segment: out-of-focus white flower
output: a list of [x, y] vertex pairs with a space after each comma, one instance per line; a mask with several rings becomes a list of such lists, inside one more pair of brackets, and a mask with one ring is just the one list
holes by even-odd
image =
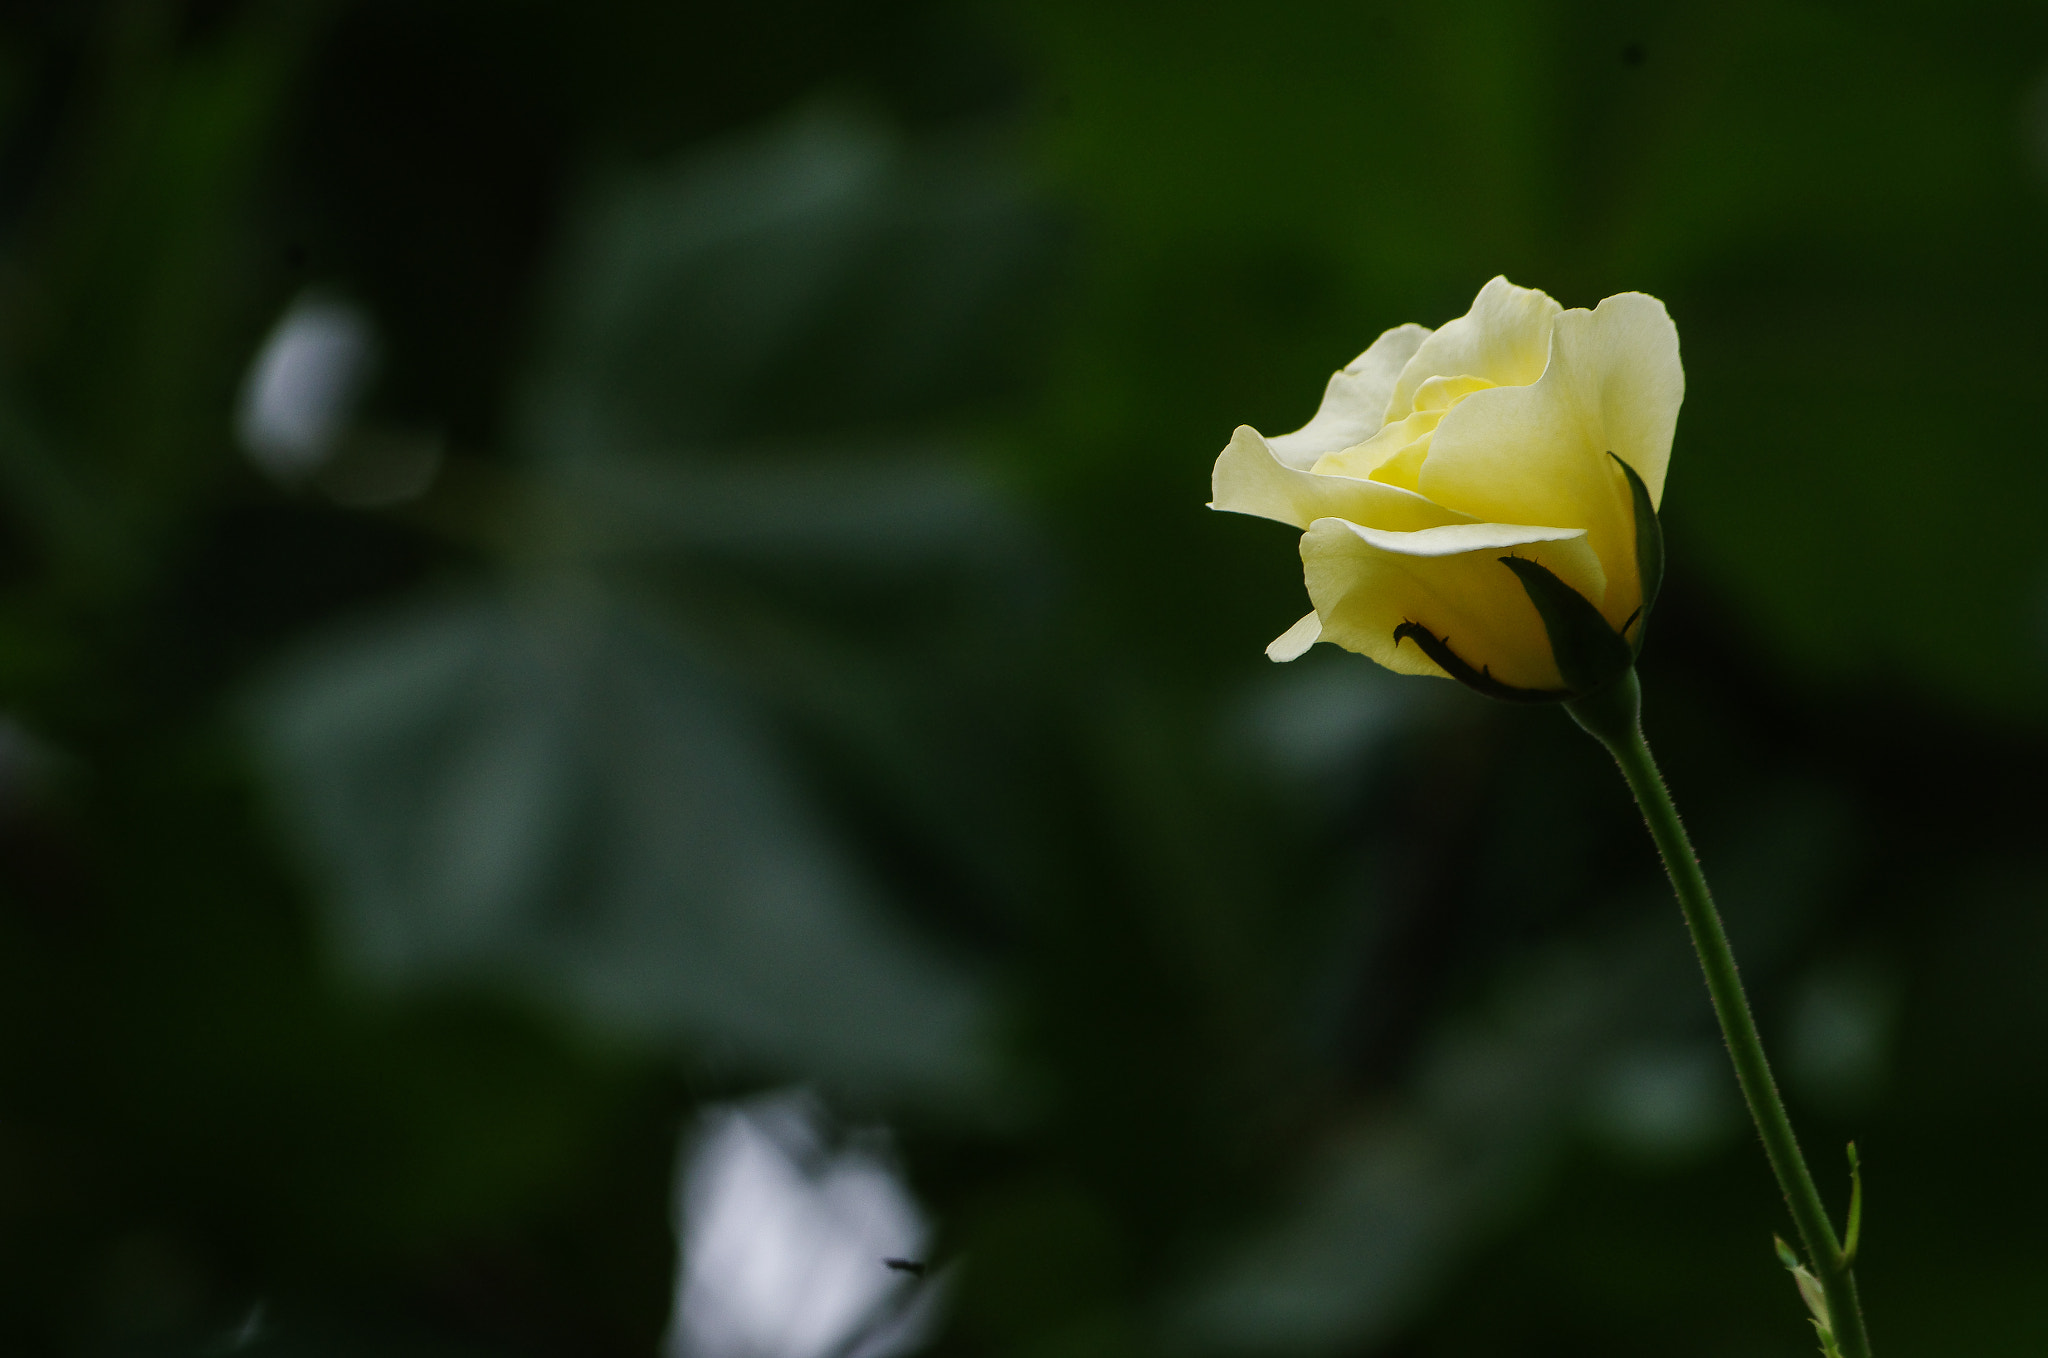
[[375, 364], [375, 337], [371, 322], [362, 310], [344, 301], [307, 295], [292, 303], [259, 350], [243, 386], [237, 420], [238, 436], [251, 461], [271, 476], [293, 481], [315, 472], [331, 457], [350, 428], [356, 405]]
[[672, 1358], [885, 1358], [908, 1352], [925, 1338], [935, 1314], [935, 1284], [889, 1263], [922, 1260], [929, 1229], [898, 1173], [876, 1150], [827, 1148], [820, 1134], [820, 1113], [810, 1098], [797, 1092], [713, 1110], [686, 1144], [678, 1181], [680, 1254], [676, 1298], [665, 1354]]

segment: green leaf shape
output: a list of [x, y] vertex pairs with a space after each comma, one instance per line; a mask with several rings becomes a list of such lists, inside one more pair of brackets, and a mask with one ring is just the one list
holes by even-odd
[[1553, 573], [1533, 560], [1508, 555], [1500, 560], [1517, 575], [1543, 621], [1561, 677], [1571, 691], [1563, 697], [1581, 697], [1605, 686], [1631, 667], [1635, 655], [1627, 642], [1609, 626], [1595, 606]]
[[853, 108], [822, 102], [770, 125], [693, 150], [669, 162], [599, 178], [588, 187], [566, 225], [563, 252], [543, 299], [543, 333], [514, 427], [521, 450], [536, 464], [576, 462], [592, 456], [730, 454], [741, 444], [846, 440], [857, 429], [892, 435], [1007, 389], [1018, 371], [1015, 353], [1055, 246], [1052, 225], [1014, 161], [982, 143], [912, 141]]
[[1637, 472], [1629, 463], [1610, 451], [1609, 455], [1619, 465], [1630, 485], [1634, 515], [1637, 563], [1641, 596], [1641, 601], [1633, 622], [1632, 648], [1635, 655], [1640, 653], [1651, 610], [1660, 591], [1665, 567], [1665, 554], [1660, 520], [1648, 489]]
[[404, 989], [459, 979], [503, 981], [548, 997], [605, 1029], [663, 1048], [730, 1053], [760, 1070], [818, 1080], [835, 1090], [954, 1099], [980, 1089], [980, 983], [901, 923], [838, 841], [772, 732], [685, 632], [586, 581], [556, 580], [510, 590], [455, 594], [382, 617], [316, 646], [272, 679], [253, 713], [262, 761], [332, 903], [337, 940], [358, 970]]

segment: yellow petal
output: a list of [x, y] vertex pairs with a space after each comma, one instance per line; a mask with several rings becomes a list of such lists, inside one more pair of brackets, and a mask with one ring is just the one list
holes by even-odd
[[1424, 326], [1408, 324], [1385, 331], [1367, 350], [1330, 378], [1321, 404], [1314, 417], [1301, 429], [1268, 440], [1283, 465], [1305, 470], [1326, 453], [1353, 445], [1370, 437], [1381, 427], [1393, 387], [1408, 361], [1431, 332]]
[[1625, 460], [1644, 481], [1654, 505], [1660, 505], [1676, 423], [1686, 388], [1676, 328], [1661, 300], [1641, 293], [1624, 293], [1607, 298], [1591, 312], [1572, 311], [1555, 343], [1565, 352], [1566, 368], [1582, 386], [1581, 400], [1589, 410], [1597, 410], [1606, 448]]
[[1413, 401], [1417, 412], [1446, 412], [1466, 396], [1476, 391], [1486, 389], [1500, 384], [1472, 374], [1432, 377], [1419, 384]]
[[1336, 519], [1315, 521], [1301, 542], [1305, 580], [1318, 614], [1321, 637], [1405, 674], [1444, 674], [1411, 642], [1395, 645], [1392, 632], [1405, 621], [1428, 628], [1470, 665], [1505, 683], [1524, 688], [1562, 687], [1541, 618], [1515, 575], [1500, 560], [1510, 554], [1536, 560], [1589, 598], [1600, 598], [1605, 586], [1601, 566], [1580, 530], [1497, 523], [1463, 524], [1404, 533], [1383, 531]]
[[1266, 647], [1267, 658], [1278, 663], [1291, 662], [1303, 654], [1322, 637], [1319, 615], [1312, 611], [1299, 620]]
[[1318, 518], [1335, 517], [1390, 530], [1405, 531], [1471, 521], [1471, 517], [1436, 505], [1410, 489], [1343, 475], [1324, 475], [1287, 467], [1274, 455], [1269, 441], [1247, 426], [1240, 426], [1216, 462], [1212, 475], [1212, 508], [1261, 516], [1305, 528]]
[[1382, 466], [1419, 440], [1428, 437], [1442, 417], [1441, 411], [1418, 411], [1400, 420], [1391, 422], [1363, 442], [1325, 455], [1313, 467], [1314, 472], [1363, 478], [1370, 477]]
[[1432, 435], [1425, 433], [1396, 452], [1371, 473], [1371, 480], [1413, 491], [1419, 483], [1419, 475], [1430, 450]]
[[1684, 383], [1676, 332], [1661, 301], [1629, 292], [1608, 298], [1595, 309], [1564, 311], [1555, 320], [1549, 364], [1535, 384], [1474, 392], [1441, 419], [1416, 484], [1421, 494], [1482, 520], [1543, 523], [1584, 530], [1609, 582], [1606, 597], [1589, 594], [1618, 628], [1640, 602], [1630, 494], [1625, 479], [1607, 454], [1610, 450], [1630, 462], [1656, 498], [1660, 495]]
[[1420, 344], [1394, 384], [1385, 413], [1386, 421], [1398, 420], [1418, 408], [1417, 392], [1430, 378], [1472, 376], [1503, 387], [1534, 383], [1545, 370], [1552, 326], [1560, 305], [1542, 291], [1518, 287], [1497, 276], [1483, 287], [1466, 315], [1444, 325]]
[[1371, 438], [1358, 445], [1325, 455], [1313, 467], [1315, 472], [1361, 477], [1411, 490], [1417, 489], [1419, 472], [1428, 453], [1432, 433], [1445, 413], [1470, 393], [1496, 385], [1482, 377], [1464, 376], [1430, 378], [1416, 390], [1416, 411], [1401, 419], [1388, 423]]

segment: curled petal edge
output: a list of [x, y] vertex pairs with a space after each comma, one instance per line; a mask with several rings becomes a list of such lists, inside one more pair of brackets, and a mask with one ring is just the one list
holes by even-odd
[[1212, 509], [1254, 515], [1305, 529], [1318, 519], [1337, 518], [1387, 531], [1405, 532], [1476, 521], [1470, 516], [1444, 507], [1414, 491], [1377, 481], [1338, 475], [1320, 474], [1290, 467], [1272, 450], [1271, 441], [1249, 426], [1239, 426], [1212, 469]]
[[1433, 332], [1428, 328], [1411, 322], [1383, 332], [1368, 349], [1331, 377], [1315, 415], [1300, 429], [1272, 438], [1273, 451], [1284, 465], [1304, 470], [1326, 454], [1355, 444], [1373, 435], [1385, 422], [1385, 414], [1399, 378], [1419, 347]]

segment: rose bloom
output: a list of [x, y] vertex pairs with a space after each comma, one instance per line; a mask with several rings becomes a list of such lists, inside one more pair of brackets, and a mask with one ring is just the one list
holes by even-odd
[[1632, 638], [1643, 605], [1631, 489], [1616, 457], [1627, 462], [1659, 504], [1684, 381], [1675, 328], [1660, 300], [1636, 292], [1611, 296], [1592, 309], [1564, 309], [1548, 295], [1495, 278], [1481, 290], [1468, 313], [1434, 331], [1412, 323], [1391, 329], [1329, 381], [1321, 406], [1307, 426], [1270, 438], [1241, 425], [1214, 465], [1212, 508], [1273, 518], [1305, 530], [1300, 549], [1312, 611], [1266, 648], [1272, 660], [1291, 661], [1321, 639], [1362, 654], [1397, 672], [1448, 676], [1403, 627], [1425, 629], [1473, 670], [1518, 689], [1557, 690], [1562, 682], [1541, 617], [1505, 556], [1536, 561], [1591, 602], [1614, 630]]

